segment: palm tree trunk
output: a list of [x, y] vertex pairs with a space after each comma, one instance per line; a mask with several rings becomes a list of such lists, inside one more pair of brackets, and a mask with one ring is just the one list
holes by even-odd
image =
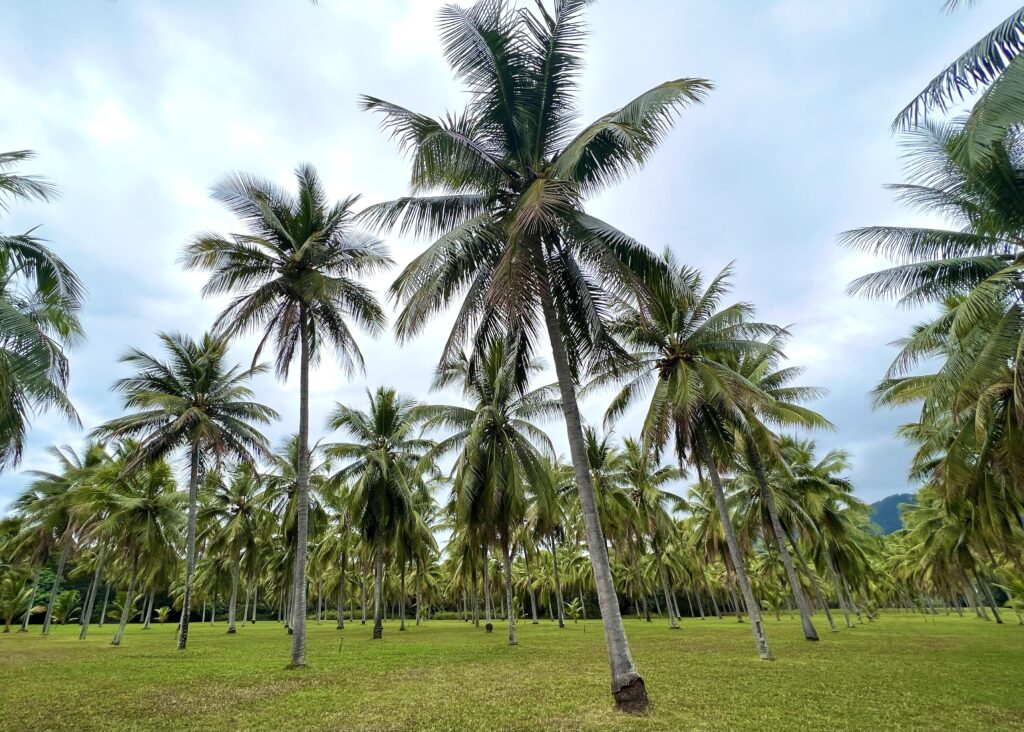
[[679, 625], [670, 590], [667, 573], [663, 563], [656, 537], [652, 535], [652, 546], [665, 600], [669, 621], [670, 629], [679, 629]]
[[405, 631], [406, 609], [406, 571], [404, 566], [400, 566], [400, 591], [399, 604], [400, 624], [399, 631]]
[[232, 586], [229, 604], [228, 616], [228, 625], [227, 634], [236, 634], [236, 623], [237, 601], [240, 568], [240, 557], [234, 564], [232, 572]]
[[749, 582], [739, 549], [737, 538], [729, 514], [725, 495], [715, 461], [703, 435], [697, 434], [697, 445], [701, 460], [707, 468], [714, 489], [715, 501], [726, 537], [730, 556], [749, 614], [752, 630], [759, 655], [762, 659], [770, 660], [772, 656], [765, 637], [759, 610]]
[[503, 542], [503, 561], [507, 616], [508, 628], [508, 645], [514, 646], [517, 645], [517, 634], [513, 600], [514, 596], [512, 582], [512, 567], [510, 543], [507, 538]]
[[343, 551], [341, 554], [339, 583], [337, 601], [337, 629], [344, 629], [345, 588], [347, 564], [347, 554]]
[[416, 600], [415, 609], [415, 623], [418, 627], [420, 625], [422, 612], [421, 608], [422, 598], [422, 592], [419, 561], [418, 559], [416, 562], [415, 587]]
[[610, 663], [612, 692], [618, 707], [624, 711], [639, 712], [647, 707], [648, 698], [644, 682], [636, 670], [629, 648], [611, 572], [606, 543], [601, 525], [591, 478], [575, 387], [548, 281], [543, 281], [540, 288], [542, 309], [551, 347], [561, 397], [562, 407], [586, 532], [586, 538], [596, 587]]
[[127, 622], [134, 607], [134, 595], [138, 561], [137, 556], [132, 559], [132, 565], [128, 588], [118, 628], [112, 640], [111, 644], [118, 647], [124, 634]]
[[817, 602], [823, 609], [832, 632], [838, 632], [838, 631], [826, 599], [821, 591], [816, 575], [811, 570], [804, 559], [794, 536], [789, 538], [793, 548], [793, 553], [801, 567], [801, 569], [808, 578], [814, 591]]
[[54, 606], [59, 590], [66, 562], [69, 549], [68, 544], [71, 538], [65, 535], [65, 539], [51, 591], [42, 629], [42, 635], [48, 635], [52, 619]]
[[486, 541], [483, 544], [483, 585], [485, 618], [485, 624], [492, 624], [492, 615], [490, 578], [488, 552], [488, 545]]
[[472, 620], [474, 627], [479, 627], [479, 605], [477, 592], [478, 590], [478, 586], [475, 565], [471, 571], [472, 582], [471, 587], [472, 611]]
[[42, 568], [42, 563], [41, 561], [35, 572], [31, 591], [28, 600], [28, 602], [21, 626], [20, 632], [27, 632], [31, 611], [34, 606], [35, 599], [38, 591], [38, 586]]
[[252, 598], [252, 602], [251, 619], [252, 624], [256, 624], [257, 620], [256, 613], [257, 613], [258, 591], [258, 582], [253, 582]]
[[155, 600], [155, 589], [151, 587], [144, 605], [145, 609], [145, 618], [143, 628], [147, 630], [150, 629], [153, 611], [153, 607]]
[[100, 615], [98, 622], [98, 626], [102, 629], [106, 618], [106, 612], [108, 604], [111, 586], [108, 582], [105, 586], [105, 593]]
[[79, 637], [80, 641], [86, 638], [100, 584], [102, 579], [105, 560], [106, 548], [106, 544], [102, 544], [97, 559], [97, 563], [93, 579], [91, 583], [87, 600], [82, 612], [82, 624]]
[[181, 618], [177, 646], [180, 651], [186, 649], [187, 644], [191, 606], [196, 555], [196, 534], [200, 455], [198, 441], [191, 446], [190, 455], [190, 473], [187, 526], [186, 533], [186, 556]]
[[299, 318], [300, 326], [300, 396], [297, 473], [296, 478], [296, 542], [296, 550], [294, 584], [296, 599], [295, 605], [297, 612], [293, 622], [293, 630], [291, 667], [302, 667], [306, 665], [306, 562], [308, 535], [308, 505], [309, 461], [308, 448], [309, 426], [309, 373], [310, 361], [309, 326], [306, 306], [303, 302], [300, 306]]
[[384, 609], [382, 599], [383, 563], [383, 546], [382, 541], [379, 537], [376, 541], [374, 561], [374, 614], [373, 639], [381, 639], [383, 631], [383, 613]]
[[361, 624], [365, 624], [367, 619], [367, 596], [366, 577], [365, 572], [361, 575], [360, 587], [361, 593]]
[[831, 555], [826, 547], [825, 552], [825, 559], [832, 577], [837, 597], [837, 602], [842, 610], [847, 628], [854, 628], [849, 612], [841, 585], [834, 566]]
[[554, 536], [551, 537], [551, 546], [553, 565], [553, 577], [556, 591], [558, 628], [564, 628], [564, 603], [561, 586], [557, 553], [557, 542]]
[[761, 459], [760, 453], [754, 445], [748, 445], [748, 453], [768, 511], [777, 547], [788, 578], [793, 596], [800, 613], [803, 631], [806, 639], [810, 641], [818, 641], [819, 637], [812, 622], [804, 593], [801, 586], [785, 541], [785, 537], [777, 511], [773, 492], [768, 485]]
[[983, 596], [987, 597], [988, 602], [995, 620], [997, 624], [1003, 624], [1003, 622], [997, 608], [997, 605], [990, 587], [979, 576], [976, 570], [972, 570], [972, 572], [978, 585], [982, 590]]

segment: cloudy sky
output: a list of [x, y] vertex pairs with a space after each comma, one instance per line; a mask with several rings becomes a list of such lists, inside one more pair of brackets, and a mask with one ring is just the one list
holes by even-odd
[[[91, 291], [83, 318], [89, 341], [73, 354], [72, 396], [88, 429], [119, 413], [119, 403], [108, 385], [126, 372], [117, 359], [129, 345], [154, 350], [158, 331], [179, 330], [198, 336], [210, 325], [220, 305], [200, 298], [202, 275], [184, 274], [175, 262], [189, 237], [199, 230], [232, 231], [233, 219], [208, 198], [209, 187], [228, 171], [244, 170], [288, 184], [298, 161], [314, 162], [335, 198], [361, 192], [368, 203], [403, 195], [409, 169], [370, 116], [357, 110], [357, 94], [370, 93], [431, 114], [461, 107], [464, 97], [442, 60], [435, 26], [436, 0], [322, 0], [316, 7], [302, 0], [41, 0], [4, 4], [0, 26], [0, 150], [33, 149], [40, 155], [24, 172], [43, 173], [58, 183], [63, 196], [47, 206], [18, 204], [0, 224], [7, 233], [37, 226], [82, 277]], [[836, 245], [837, 233], [860, 224], [914, 224], [920, 217], [895, 205], [881, 185], [901, 180], [901, 148], [888, 127], [895, 114], [939, 69], [1019, 5], [1008, 0], [992, 0], [951, 16], [940, 13], [941, 0], [728, 0], [603, 0], [589, 12], [591, 37], [581, 99], [583, 117], [594, 118], [663, 80], [685, 76], [709, 78], [717, 86], [705, 105], [687, 111], [647, 170], [587, 205], [656, 250], [670, 246], [682, 260], [710, 272], [736, 260], [736, 297], [756, 303], [764, 320], [794, 325], [790, 359], [807, 367], [807, 382], [827, 387], [831, 394], [817, 405], [838, 427], [818, 444], [850, 450], [858, 495], [870, 501], [904, 489], [907, 451], [891, 434], [908, 413], [872, 412], [867, 395], [894, 352], [888, 344], [923, 314], [900, 312], [891, 304], [849, 299], [843, 291], [850, 280], [880, 264]], [[415, 395], [425, 395], [445, 323], [400, 351], [390, 338], [364, 342], [367, 377], [347, 382], [328, 362], [313, 376], [312, 425], [320, 438], [325, 415], [335, 400], [362, 405], [365, 387], [388, 384]], [[81, 442], [84, 434], [44, 415], [36, 420], [23, 468], [46, 467], [48, 444]], [[270, 436], [277, 442], [297, 427], [297, 383], [257, 382], [259, 397], [283, 414]], [[23, 473], [0, 475], [0, 510], [26, 483]], [[408, 263], [422, 242], [391, 240], [398, 264]], [[595, 422], [605, 406], [595, 396], [584, 408]], [[239, 343], [233, 352], [240, 362], [252, 358], [251, 343]], [[638, 419], [631, 414], [616, 429], [627, 435]], [[550, 429], [564, 446], [560, 423]]]

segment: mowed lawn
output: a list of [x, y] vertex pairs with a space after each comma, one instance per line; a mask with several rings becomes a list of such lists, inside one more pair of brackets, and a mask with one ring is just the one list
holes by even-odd
[[0, 635], [0, 729], [7, 730], [378, 730], [963, 730], [1024, 729], [1024, 627], [955, 617], [887, 614], [878, 620], [835, 634], [826, 629], [819, 644], [803, 641], [798, 620], [766, 621], [776, 661], [758, 660], [748, 626], [732, 619], [684, 620], [682, 631], [669, 631], [665, 622], [626, 621], [632, 651], [654, 702], [648, 714], [630, 718], [614, 711], [608, 689], [607, 666], [599, 621], [571, 624], [561, 631], [550, 622], [520, 624], [520, 646], [509, 648], [500, 622], [492, 635], [457, 621], [433, 621], [400, 634], [395, 622], [387, 622], [383, 642], [370, 640], [371, 625], [351, 625], [339, 632], [333, 622], [309, 623], [308, 669], [286, 670], [291, 639], [277, 622], [260, 622], [227, 636], [224, 625], [193, 625], [187, 653], [175, 651], [173, 625], [144, 630], [131, 625], [121, 648], [108, 645], [115, 627], [92, 628], [88, 641], [77, 641], [78, 627], [56, 628], [49, 639], [40, 638], [38, 625], [28, 634]]

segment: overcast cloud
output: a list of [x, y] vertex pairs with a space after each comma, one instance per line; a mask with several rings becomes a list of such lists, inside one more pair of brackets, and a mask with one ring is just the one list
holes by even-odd
[[[291, 171], [300, 160], [315, 163], [334, 197], [361, 192], [367, 204], [404, 194], [409, 169], [370, 115], [356, 110], [357, 94], [370, 93], [430, 114], [461, 107], [464, 98], [443, 61], [434, 25], [435, 0], [322, 0], [316, 7], [302, 0], [40, 0], [6, 3], [0, 9], [0, 150], [35, 149], [40, 157], [22, 172], [44, 173], [58, 183], [64, 195], [52, 205], [18, 204], [0, 223], [6, 233], [37, 226], [79, 273], [91, 291], [83, 318], [89, 342], [73, 353], [71, 394], [88, 429], [120, 412], [108, 385], [126, 371], [116, 360], [129, 346], [156, 350], [156, 331], [179, 330], [197, 336], [210, 326], [220, 304], [201, 300], [202, 275], [183, 273], [176, 263], [184, 243], [198, 230], [237, 231], [232, 217], [208, 198], [209, 187], [230, 170], [244, 170], [292, 185]], [[831, 395], [817, 405], [838, 427], [818, 444], [851, 450], [858, 495], [870, 501], [904, 489], [908, 451], [891, 434], [911, 413], [872, 412], [867, 395], [894, 353], [889, 344], [924, 314], [900, 312], [891, 304], [849, 299], [843, 292], [849, 280], [882, 264], [836, 246], [836, 234], [855, 225], [915, 223], [920, 217], [895, 205], [881, 185], [902, 180], [899, 142], [888, 130], [893, 116], [944, 65], [1019, 5], [995, 0], [950, 16], [940, 14], [940, 0], [733, 0], [706, 4], [687, 0], [603, 0], [590, 13], [591, 37], [581, 103], [584, 118], [596, 117], [662, 80], [684, 76], [711, 78], [717, 87], [704, 106], [687, 110], [661, 152], [644, 172], [588, 204], [592, 210], [656, 249], [671, 247], [682, 260], [712, 273], [735, 259], [737, 299], [753, 301], [763, 319], [793, 325], [792, 360], [807, 367], [807, 382], [827, 387]], [[327, 361], [312, 378], [314, 438], [321, 437], [325, 415], [335, 400], [363, 405], [365, 388], [385, 384], [425, 397], [444, 322], [401, 351], [391, 339], [363, 340], [367, 377], [348, 381]], [[48, 466], [47, 445], [81, 442], [85, 434], [45, 415], [35, 421], [23, 468]], [[297, 427], [297, 385], [264, 377], [257, 384], [258, 395], [284, 416], [269, 435], [275, 443]], [[27, 477], [16, 472], [0, 476], [0, 509], [24, 486]], [[400, 266], [412, 259], [422, 242], [390, 241]], [[597, 396], [584, 405], [588, 418], [598, 421], [604, 405]], [[238, 343], [233, 352], [240, 362], [252, 358], [252, 343]], [[636, 429], [636, 414], [617, 426], [618, 435]], [[550, 433], [564, 446], [562, 424], [551, 424]]]

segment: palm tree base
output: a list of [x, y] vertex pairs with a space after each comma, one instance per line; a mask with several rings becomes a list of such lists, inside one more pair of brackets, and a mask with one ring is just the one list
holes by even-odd
[[228, 634], [236, 634], [236, 632], [237, 632], [235, 628], [230, 628], [225, 632]]
[[635, 676], [628, 684], [613, 692], [617, 708], [624, 713], [637, 714], [645, 711], [649, 702], [644, 681], [641, 677]]
[[305, 662], [298, 664], [294, 663], [290, 663], [284, 668], [287, 670], [300, 670], [306, 668], [306, 663]]

